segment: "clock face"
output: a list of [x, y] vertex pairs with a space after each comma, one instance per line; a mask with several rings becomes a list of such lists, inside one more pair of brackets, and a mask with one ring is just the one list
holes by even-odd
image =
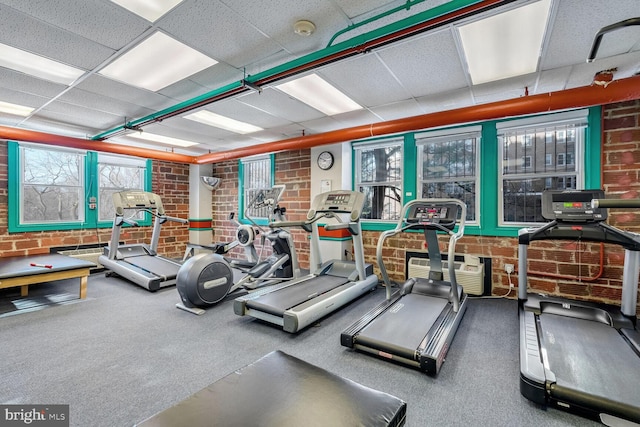
[[326, 151], [325, 151], [321, 153], [320, 153], [317, 160], [318, 166], [321, 170], [326, 170], [330, 169], [333, 165], [334, 161], [334, 157], [333, 156], [330, 152]]

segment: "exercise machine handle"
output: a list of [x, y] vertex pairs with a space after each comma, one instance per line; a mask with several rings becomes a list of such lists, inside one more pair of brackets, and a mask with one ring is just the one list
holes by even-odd
[[640, 208], [640, 199], [592, 199], [591, 204], [592, 208]]
[[164, 216], [165, 219], [169, 221], [176, 222], [184, 224], [188, 224], [189, 221], [186, 219], [174, 217], [168, 216]]
[[357, 235], [358, 233], [356, 226], [356, 223], [340, 223], [336, 224], [325, 224], [323, 228], [327, 231], [331, 231], [343, 229], [347, 229], [351, 235]]

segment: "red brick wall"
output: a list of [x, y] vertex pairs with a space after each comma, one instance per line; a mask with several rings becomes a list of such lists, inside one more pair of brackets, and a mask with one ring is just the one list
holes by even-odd
[[[537, 241], [531, 243], [528, 253], [529, 265], [529, 290], [580, 299], [592, 300], [615, 304], [620, 304], [624, 250], [612, 245], [584, 244], [578, 245], [574, 242]], [[603, 106], [603, 187], [608, 197], [640, 197], [640, 100]], [[456, 252], [477, 254], [492, 259], [492, 282], [494, 295], [503, 295], [509, 290], [509, 279], [503, 268], [506, 263], [514, 264], [517, 273], [511, 275], [512, 283], [517, 286], [518, 251], [516, 238], [467, 236], [458, 241]], [[384, 251], [385, 266], [393, 280], [404, 280], [405, 250], [417, 250], [422, 248], [422, 236], [405, 236], [389, 239], [388, 249]], [[640, 232], [640, 210], [612, 210], [609, 215], [609, 224], [629, 231]], [[380, 232], [364, 232], [366, 260], [375, 264], [375, 250]], [[512, 297], [517, 297], [517, 289], [508, 294]], [[446, 245], [441, 243], [441, 250], [446, 250]], [[581, 275], [582, 280], [570, 279]]]
[[[570, 242], [533, 242], [529, 249], [530, 271], [543, 274], [531, 274], [530, 283], [531, 290], [579, 298], [619, 304], [623, 256], [623, 251], [613, 246], [606, 246], [601, 253], [600, 244], [578, 245]], [[630, 102], [610, 105], [603, 107], [603, 186], [607, 194], [638, 198], [640, 189], [640, 100]], [[0, 145], [0, 248], [3, 256], [32, 254], [46, 252], [53, 246], [65, 246], [109, 241], [110, 229], [61, 232], [7, 233], [7, 159], [6, 142]], [[306, 149], [275, 154], [276, 184], [286, 184], [287, 189], [282, 199], [282, 205], [288, 207], [287, 217], [292, 220], [303, 218], [310, 206], [310, 150]], [[459, 241], [457, 251], [477, 254], [492, 259], [492, 272], [493, 295], [503, 295], [509, 288], [508, 276], [504, 272], [504, 263], [517, 264], [517, 238], [471, 236], [467, 235]], [[228, 220], [228, 214], [238, 209], [238, 162], [234, 160], [213, 165], [213, 175], [222, 178], [221, 186], [213, 192], [212, 212], [214, 241], [228, 241], [235, 237], [235, 228]], [[154, 161], [153, 191], [162, 196], [169, 216], [188, 218], [188, 166]], [[389, 239], [388, 248], [384, 251], [385, 263], [392, 279], [404, 279], [405, 250], [420, 250], [423, 244], [420, 235]], [[160, 250], [165, 256], [180, 257], [188, 238], [187, 226], [170, 224], [163, 228]], [[610, 212], [609, 224], [633, 231], [640, 232], [640, 217], [637, 210]], [[308, 267], [309, 255], [308, 234], [300, 230], [293, 230], [298, 254], [302, 267]], [[380, 232], [363, 232], [366, 260], [375, 264], [375, 249]], [[151, 229], [123, 233], [125, 242], [148, 241]], [[582, 281], [554, 277], [554, 275], [573, 276], [583, 275]], [[512, 282], [517, 286], [517, 274], [512, 274]], [[515, 298], [516, 292], [512, 291], [510, 296]]]
[[[280, 205], [286, 207], [286, 220], [301, 220], [305, 218], [310, 206], [310, 149], [275, 153], [275, 184], [284, 184], [286, 189], [281, 199]], [[213, 165], [213, 175], [222, 178], [221, 186], [212, 193], [212, 213], [215, 242], [226, 242], [234, 240], [236, 228], [228, 219], [229, 213], [238, 211], [238, 160], [232, 160]], [[309, 234], [300, 229], [289, 229], [293, 236], [297, 255], [302, 268], [309, 268]], [[232, 251], [232, 256], [239, 257], [244, 257], [242, 249], [237, 248]], [[256, 241], [256, 249], [260, 252], [259, 241]], [[265, 250], [263, 258], [269, 254], [269, 250]]]
[[[616, 304], [620, 304], [624, 254], [624, 250], [614, 245], [586, 244], [579, 245], [575, 242], [533, 242], [529, 248], [530, 270], [551, 273], [547, 275], [536, 275], [530, 282], [530, 286], [539, 291], [562, 295], [577, 299], [584, 299]], [[603, 106], [602, 171], [603, 188], [608, 197], [639, 197], [640, 145], [640, 100]], [[622, 229], [640, 233], [640, 217], [637, 210], [621, 209], [611, 209], [609, 213], [608, 223]], [[555, 279], [552, 274], [577, 276], [582, 274], [583, 280]]]
[[[153, 160], [152, 191], [161, 196], [166, 215], [183, 219], [189, 219], [189, 165]], [[162, 227], [158, 247], [158, 251], [161, 255], [172, 258], [182, 258], [189, 238], [188, 224], [166, 221]], [[146, 236], [144, 242], [149, 242], [151, 237], [151, 227], [145, 227]]]
[[[8, 173], [7, 142], [0, 142], [0, 257], [19, 256], [47, 253], [54, 247], [84, 245], [99, 243], [107, 243], [111, 235], [111, 228], [106, 228], [49, 232], [51, 231], [16, 233], [8, 234]], [[157, 193], [162, 197], [167, 215], [188, 219], [188, 180], [189, 166], [159, 161], [153, 161], [153, 192]], [[163, 255], [170, 257], [182, 257], [188, 237], [188, 226], [176, 223], [168, 223], [163, 227], [159, 245], [159, 252]], [[128, 243], [150, 242], [152, 226], [136, 229], [128, 229], [122, 233], [121, 240]]]

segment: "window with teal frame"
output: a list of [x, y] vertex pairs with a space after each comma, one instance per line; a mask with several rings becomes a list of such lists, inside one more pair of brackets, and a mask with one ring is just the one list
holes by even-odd
[[[432, 131], [424, 130], [394, 136], [402, 145], [402, 176], [400, 184], [403, 191], [403, 203], [421, 197], [440, 197], [450, 193], [454, 194], [462, 188], [456, 183], [465, 181], [463, 185], [465, 197], [473, 197], [475, 220], [465, 227], [465, 234], [492, 236], [517, 236], [518, 231], [526, 222], [504, 220], [515, 217], [521, 212], [524, 220], [527, 213], [514, 207], [507, 211], [504, 205], [522, 199], [527, 204], [537, 197], [532, 185], [551, 188], [601, 188], [601, 106], [579, 110], [489, 121], [467, 125], [462, 124]], [[360, 191], [362, 170], [357, 159], [364, 148], [383, 142], [378, 139], [352, 141], [354, 190]], [[396, 224], [388, 221], [371, 219], [362, 221], [362, 229], [380, 231], [390, 229]], [[512, 140], [520, 151], [505, 153], [505, 144]], [[511, 199], [504, 199], [502, 192], [505, 185], [512, 185]], [[465, 136], [448, 142], [441, 136], [456, 133]], [[525, 182], [522, 195], [514, 185]], [[448, 157], [453, 158], [454, 166], [444, 164]]]
[[481, 126], [474, 126], [450, 130], [427, 132], [415, 135], [416, 139], [418, 166], [418, 198], [454, 198], [463, 201], [467, 207], [466, 221], [468, 225], [477, 223], [477, 210], [479, 204], [478, 165], [479, 161], [478, 148], [480, 142]]
[[[98, 221], [102, 222], [107, 221], [112, 221], [115, 215], [115, 210], [112, 201], [112, 197], [113, 193], [126, 189], [137, 189], [144, 190], [145, 188], [147, 165], [147, 160], [133, 157], [102, 153], [98, 153]], [[136, 219], [143, 220], [143, 214], [139, 213]]]
[[[110, 194], [117, 190], [128, 189], [141, 189], [151, 191], [151, 161], [124, 156], [117, 156], [89, 151], [70, 149], [36, 144], [8, 142], [8, 163], [9, 175], [8, 182], [9, 232], [48, 231], [111, 227], [114, 214]], [[151, 218], [144, 218], [141, 225], [151, 225]], [[106, 182], [104, 177], [111, 177]]]
[[587, 122], [587, 109], [498, 123], [498, 141], [501, 161], [499, 186], [501, 190], [502, 200], [499, 211], [500, 212], [499, 225], [528, 226], [546, 222], [541, 213], [541, 193], [548, 189], [559, 190], [584, 188], [584, 162], [581, 161], [585, 146], [584, 139]]
[[267, 223], [269, 215], [266, 208], [258, 209], [251, 209], [245, 213], [245, 207], [249, 205], [252, 199], [258, 190], [271, 188], [275, 183], [275, 173], [274, 154], [263, 156], [257, 156], [248, 158], [240, 159], [239, 164], [239, 218], [241, 222], [247, 222], [246, 214], [248, 215], [257, 223], [263, 225]]
[[390, 139], [353, 145], [355, 166], [354, 170], [356, 191], [362, 192], [365, 196], [365, 201], [361, 217], [364, 220], [395, 221], [398, 219], [402, 207], [403, 175], [403, 139], [395, 137]]

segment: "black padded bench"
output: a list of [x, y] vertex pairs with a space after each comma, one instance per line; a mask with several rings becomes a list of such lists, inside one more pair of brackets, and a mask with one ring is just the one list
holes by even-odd
[[401, 426], [405, 424], [406, 403], [392, 395], [363, 386], [353, 381], [341, 377], [280, 351], [273, 351], [255, 362], [224, 377], [186, 399], [138, 424], [139, 427], [199, 426], [226, 426], [250, 427], [293, 426], [297, 427], [326, 426], [336, 427], [345, 426]]
[[15, 287], [21, 287], [21, 297], [27, 297], [29, 285], [73, 278], [80, 278], [79, 299], [86, 299], [87, 286], [90, 269], [96, 267], [95, 263], [53, 253], [41, 255], [23, 257], [19, 256], [0, 258], [0, 289]]

